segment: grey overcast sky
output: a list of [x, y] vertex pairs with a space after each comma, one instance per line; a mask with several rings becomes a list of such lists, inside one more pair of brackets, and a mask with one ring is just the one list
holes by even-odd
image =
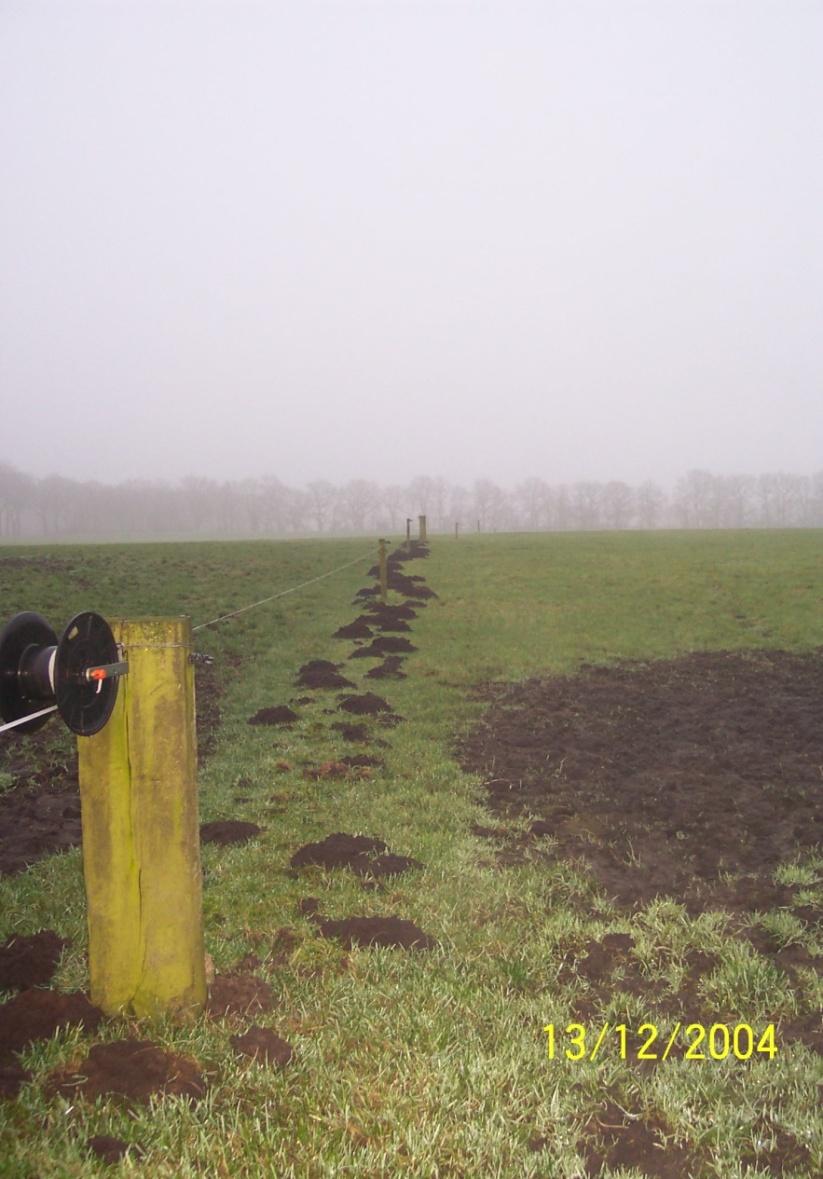
[[276, 476], [293, 485], [364, 477], [387, 483], [426, 473], [465, 483], [484, 475], [509, 486], [524, 477], [672, 482], [691, 467], [726, 473], [823, 469], [823, 4], [790, 0], [545, 0], [541, 3], [208, 3], [0, 0], [0, 459], [32, 473], [99, 479]]

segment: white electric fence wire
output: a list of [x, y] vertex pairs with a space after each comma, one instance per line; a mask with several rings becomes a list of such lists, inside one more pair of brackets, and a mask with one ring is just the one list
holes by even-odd
[[57, 706], [54, 705], [28, 715], [3, 724], [0, 728], [0, 733], [57, 710]]
[[373, 549], [370, 549], [356, 558], [342, 565], [308, 580], [244, 607], [198, 625], [192, 628], [192, 633], [239, 615], [266, 603], [290, 594], [335, 574], [360, 562], [373, 555]]

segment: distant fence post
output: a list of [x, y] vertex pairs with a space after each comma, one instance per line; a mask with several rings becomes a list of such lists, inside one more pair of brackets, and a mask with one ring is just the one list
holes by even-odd
[[379, 539], [379, 576], [381, 601], [383, 605], [387, 605], [388, 575], [387, 566], [386, 543], [385, 539]]
[[418, 518], [419, 526], [419, 540], [423, 542], [427, 541], [427, 518], [425, 514], [421, 514]]
[[406, 518], [406, 539], [405, 543], [407, 551], [411, 549], [411, 528], [412, 518]]
[[194, 692], [190, 619], [178, 617], [119, 621], [112, 628], [129, 664], [110, 721], [98, 734], [78, 740], [83, 839], [83, 865], [87, 896], [91, 1001], [108, 1014], [122, 1013], [143, 1016], [194, 1014], [204, 1006], [206, 996], [197, 797]]
[[454, 528], [454, 533], [455, 539], [458, 539], [459, 535], [459, 522], [455, 521]]

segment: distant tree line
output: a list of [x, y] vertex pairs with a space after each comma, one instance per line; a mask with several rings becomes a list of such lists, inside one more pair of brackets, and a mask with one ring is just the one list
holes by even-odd
[[198, 537], [270, 537], [404, 533], [406, 517], [426, 514], [429, 532], [452, 532], [456, 522], [462, 531], [557, 531], [680, 528], [823, 527], [823, 470], [810, 476], [781, 473], [754, 475], [717, 475], [699, 469], [688, 472], [669, 493], [649, 480], [635, 487], [621, 481], [556, 484], [534, 476], [507, 490], [489, 479], [479, 479], [470, 487], [454, 485], [441, 478], [417, 477], [407, 485], [382, 486], [359, 478], [339, 485], [320, 479], [301, 489], [289, 487], [275, 477], [229, 481], [189, 476], [176, 485], [139, 479], [112, 485], [53, 476], [38, 479], [0, 462], [0, 537], [14, 539]]

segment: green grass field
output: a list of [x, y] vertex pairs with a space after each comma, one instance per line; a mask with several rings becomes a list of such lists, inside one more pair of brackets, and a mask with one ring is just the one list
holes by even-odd
[[[578, 1142], [604, 1095], [669, 1127], [673, 1139], [703, 1159], [696, 1174], [723, 1178], [823, 1173], [823, 1122], [818, 1109], [823, 1073], [819, 1055], [799, 1046], [745, 1062], [671, 1060], [643, 1070], [610, 1054], [592, 1063], [547, 1058], [544, 1024], [568, 1022], [577, 985], [560, 970], [568, 948], [609, 931], [633, 931], [640, 955], [666, 949], [674, 965], [689, 949], [714, 953], [722, 964], [703, 985], [707, 1020], [721, 992], [755, 1026], [778, 999], [791, 1012], [792, 992], [731, 936], [722, 911], [690, 918], [676, 901], [663, 898], [632, 918], [597, 895], [581, 906], [585, 883], [572, 865], [528, 860], [500, 869], [469, 826], [489, 822], [480, 781], [460, 770], [453, 746], [484, 710], [470, 689], [481, 682], [574, 671], [581, 664], [664, 658], [695, 650], [773, 647], [802, 651], [823, 645], [823, 552], [818, 531], [433, 537], [429, 559], [409, 564], [438, 594], [412, 625], [417, 652], [404, 664], [409, 678], [364, 685], [386, 696], [405, 723], [382, 731], [386, 767], [367, 779], [308, 781], [305, 768], [356, 751], [329, 728], [335, 693], [319, 691], [291, 730], [246, 725], [255, 710], [300, 696], [293, 677], [308, 658], [344, 660], [352, 644], [329, 636], [358, 613], [350, 603], [376, 553], [362, 564], [197, 635], [196, 649], [213, 654], [225, 686], [217, 746], [200, 770], [200, 819], [250, 818], [266, 830], [243, 847], [203, 848], [205, 941], [219, 973], [254, 952], [277, 997], [274, 1010], [259, 1019], [293, 1044], [296, 1058], [283, 1072], [237, 1061], [228, 1037], [253, 1021], [200, 1019], [190, 1027], [109, 1021], [91, 1039], [73, 1030], [25, 1052], [33, 1078], [13, 1101], [0, 1101], [0, 1176], [18, 1179], [117, 1173], [91, 1158], [84, 1144], [91, 1135], [108, 1134], [140, 1144], [145, 1157], [118, 1163], [119, 1172], [158, 1176], [584, 1176]], [[361, 540], [0, 549], [0, 622], [22, 609], [41, 611], [58, 630], [77, 609], [95, 609], [110, 617], [188, 613], [195, 625], [349, 561], [370, 546]], [[55, 1068], [83, 1058], [90, 1042], [146, 1037], [198, 1061], [210, 1077], [208, 1097], [194, 1105], [168, 1098], [138, 1109], [44, 1098], [41, 1083]], [[81, 853], [74, 849], [0, 881], [0, 939], [49, 927], [71, 940], [53, 984], [64, 991], [87, 987]], [[375, 835], [426, 866], [370, 892], [347, 870], [288, 872], [294, 850], [334, 830]], [[329, 917], [392, 913], [416, 921], [440, 946], [429, 953], [343, 948], [319, 937], [297, 907], [310, 894]], [[779, 1172], [749, 1160], [765, 1116], [804, 1146], [804, 1164]], [[803, 880], [817, 905], [823, 894], [823, 857], [783, 866]], [[286, 963], [265, 965], [266, 952], [283, 926], [298, 938]], [[47, 755], [57, 762], [71, 751], [71, 736], [53, 719]], [[359, 683], [370, 662], [356, 659], [344, 671]], [[823, 940], [808, 937], [809, 952], [823, 954]], [[0, 759], [0, 791], [11, 783]]]

